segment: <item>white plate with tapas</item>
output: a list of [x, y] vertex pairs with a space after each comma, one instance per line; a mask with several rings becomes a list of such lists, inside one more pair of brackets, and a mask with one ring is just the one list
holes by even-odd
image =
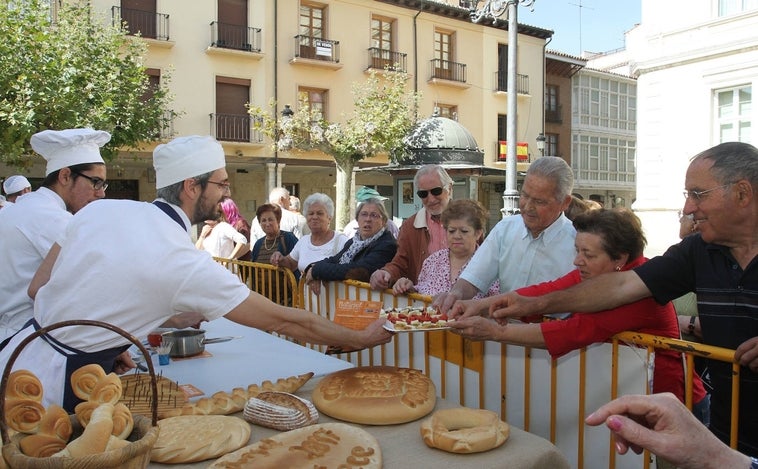
[[393, 308], [388, 310], [382, 309], [379, 315], [387, 320], [384, 326], [385, 329], [392, 332], [408, 332], [425, 331], [446, 330], [451, 328], [447, 324], [452, 321], [445, 315], [439, 313], [435, 308], [429, 307], [425, 309], [421, 308]]

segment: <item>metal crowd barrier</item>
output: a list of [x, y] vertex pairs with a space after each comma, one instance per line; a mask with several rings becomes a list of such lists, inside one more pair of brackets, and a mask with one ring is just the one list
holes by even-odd
[[[672, 350], [684, 353], [686, 370], [686, 404], [692, 408], [692, 384], [695, 355], [733, 363], [731, 447], [736, 447], [739, 400], [739, 365], [735, 363], [733, 350], [635, 332], [625, 332], [615, 335], [610, 342], [594, 344], [552, 360], [546, 350], [491, 342], [473, 342], [446, 331], [398, 333], [389, 344], [336, 356], [358, 366], [385, 365], [420, 369], [433, 380], [441, 397], [459, 402], [463, 406], [493, 410], [511, 424], [548, 439], [560, 449], [574, 467], [649, 468], [652, 457], [646, 452], [641, 455], [628, 454], [617, 458], [610, 434], [604, 427], [586, 427], [584, 417], [601, 405], [623, 394], [648, 394], [655, 350]], [[332, 320], [338, 300], [377, 301], [387, 308], [408, 306], [427, 307], [432, 301], [431, 297], [415, 294], [393, 296], [390, 290], [374, 291], [365, 282], [349, 281], [324, 283], [318, 296], [301, 279], [296, 291], [296, 305]], [[234, 261], [225, 263], [240, 273], [249, 267], [270, 271], [279, 270], [262, 264]], [[325, 353], [327, 347], [311, 344], [302, 344]]]

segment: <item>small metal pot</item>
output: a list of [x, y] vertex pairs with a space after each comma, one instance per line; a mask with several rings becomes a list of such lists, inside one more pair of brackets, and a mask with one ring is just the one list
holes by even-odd
[[178, 358], [193, 356], [203, 352], [206, 344], [225, 342], [238, 337], [223, 337], [208, 339], [205, 338], [205, 330], [200, 330], [187, 329], [185, 330], [179, 330], [162, 333], [162, 345], [166, 345], [171, 344], [171, 349], [168, 356]]

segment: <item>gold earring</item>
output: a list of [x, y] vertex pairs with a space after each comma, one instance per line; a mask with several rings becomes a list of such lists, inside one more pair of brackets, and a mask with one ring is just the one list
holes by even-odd
[[621, 271], [621, 267], [622, 266], [618, 265], [615, 267], [615, 271]]

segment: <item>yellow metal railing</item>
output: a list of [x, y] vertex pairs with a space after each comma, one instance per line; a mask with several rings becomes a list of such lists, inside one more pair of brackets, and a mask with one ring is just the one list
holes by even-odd
[[[648, 393], [650, 366], [654, 350], [671, 350], [683, 353], [685, 358], [685, 403], [692, 409], [692, 389], [695, 355], [733, 364], [731, 424], [731, 446], [736, 448], [739, 401], [739, 365], [735, 363], [733, 350], [635, 332], [623, 332], [613, 337], [610, 343], [594, 344], [553, 360], [545, 350], [490, 342], [473, 342], [446, 331], [427, 331], [413, 333], [398, 333], [390, 343], [367, 350], [343, 353], [336, 356], [358, 366], [373, 365], [399, 366], [420, 369], [433, 380], [442, 398], [457, 400], [461, 405], [495, 410], [510, 423], [548, 439], [558, 446], [574, 467], [617, 467], [616, 454], [609, 432], [584, 425], [584, 417], [597, 406], [624, 393]], [[297, 286], [292, 303], [332, 320], [337, 299], [381, 302], [385, 308], [409, 306], [427, 307], [432, 301], [430, 297], [416, 294], [393, 296], [390, 290], [373, 291], [367, 283], [354, 281], [332, 282], [322, 285], [320, 295], [315, 295], [302, 280]], [[624, 455], [621, 466], [649, 468], [650, 456], [646, 453], [641, 456]], [[265, 270], [276, 270], [273, 266], [233, 261], [230, 268], [259, 268]], [[302, 344], [324, 353], [325, 346]]]

